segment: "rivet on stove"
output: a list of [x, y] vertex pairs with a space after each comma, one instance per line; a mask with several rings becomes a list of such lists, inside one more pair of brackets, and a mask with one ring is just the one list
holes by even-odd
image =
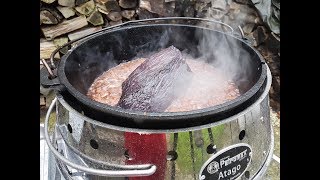
[[211, 144], [209, 145], [208, 146], [206, 150], [208, 154], [215, 154], [217, 152], [216, 147], [216, 145]]
[[176, 151], [169, 151], [167, 154], [167, 160], [170, 161], [175, 161], [178, 157], [178, 155]]
[[243, 138], [244, 138], [246, 133], [245, 130], [241, 130], [239, 134], [239, 140], [243, 140]]
[[98, 149], [99, 146], [96, 140], [92, 139], [91, 138], [90, 143], [91, 147], [94, 149]]
[[126, 150], [124, 153], [125, 158], [128, 160], [132, 160], [134, 158], [130, 157], [129, 152], [129, 150]]
[[263, 151], [263, 155], [266, 156], [266, 151]]
[[69, 124], [67, 124], [67, 128], [70, 134], [71, 133], [74, 132], [72, 130], [72, 126]]
[[247, 179], [251, 178], [250, 177], [250, 172], [248, 171], [246, 171], [245, 174], [244, 174]]
[[200, 178], [200, 180], [204, 180], [205, 179], [205, 175], [202, 175]]

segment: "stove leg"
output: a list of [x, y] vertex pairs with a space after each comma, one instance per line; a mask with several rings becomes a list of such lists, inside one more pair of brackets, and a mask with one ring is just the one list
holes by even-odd
[[195, 180], [196, 180], [195, 165], [195, 160], [193, 141], [193, 136], [192, 131], [189, 131], [190, 143], [191, 152], [190, 150], [191, 154], [192, 161], [193, 171], [193, 175]]

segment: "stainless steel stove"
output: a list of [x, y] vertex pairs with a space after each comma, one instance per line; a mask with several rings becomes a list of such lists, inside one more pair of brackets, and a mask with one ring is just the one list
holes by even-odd
[[[131, 27], [109, 27], [89, 36], [83, 41], [69, 51], [60, 61], [58, 71], [58, 80], [43, 71], [42, 76], [42, 85], [56, 87], [56, 96], [49, 108], [46, 117], [44, 127], [40, 129], [41, 155], [41, 178], [51, 180], [103, 180], [107, 179], [152, 180], [241, 180], [255, 180], [262, 179], [272, 159], [274, 144], [273, 131], [270, 120], [269, 92], [272, 79], [270, 71], [262, 56], [245, 41], [235, 36], [233, 29], [229, 26], [220, 22], [195, 18], [160, 18], [136, 21]], [[153, 33], [152, 41], [161, 33], [175, 31], [168, 36], [172, 41], [187, 48], [196, 49], [198, 42], [194, 39], [196, 27], [199, 32], [209, 32], [213, 38], [223, 37], [227, 49], [242, 49], [246, 54], [250, 53], [250, 58], [246, 60], [248, 66], [243, 66], [252, 73], [249, 79], [239, 81], [243, 94], [237, 99], [206, 109], [175, 114], [160, 113], [152, 114], [140, 112], [136, 113], [114, 107], [107, 107], [91, 100], [85, 95], [86, 89], [83, 84], [93, 84], [87, 79], [94, 79], [100, 66], [108, 64], [103, 58], [85, 58], [79, 55], [85, 51], [96, 53], [97, 46], [105, 53], [110, 53], [114, 55], [132, 53], [122, 53], [123, 48], [116, 48], [110, 49], [105, 47], [120, 47], [119, 44], [125, 44], [129, 47], [138, 45], [142, 47], [151, 40], [143, 38], [146, 33]], [[217, 25], [230, 28], [230, 32], [210, 30], [205, 22], [210, 22]], [[48, 127], [51, 121], [50, 116], [55, 110], [56, 116], [53, 128]], [[244, 58], [237, 56], [233, 61], [243, 63]], [[123, 38], [122, 32], [126, 32], [131, 37]], [[92, 72], [89, 77], [85, 72], [88, 68]], [[117, 37], [117, 44], [109, 37]], [[144, 24], [146, 20], [151, 22], [152, 26]], [[185, 34], [184, 38], [174, 35]], [[114, 59], [122, 59], [131, 58], [116, 57]], [[79, 64], [79, 58], [84, 65]], [[64, 45], [70, 45], [73, 41]], [[247, 72], [244, 68], [241, 72]], [[154, 51], [150, 48], [148, 52]], [[128, 48], [128, 52], [133, 50]]]

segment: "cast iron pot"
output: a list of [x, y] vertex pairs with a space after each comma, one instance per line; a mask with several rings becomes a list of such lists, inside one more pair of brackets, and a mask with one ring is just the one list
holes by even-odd
[[[261, 55], [244, 40], [235, 36], [231, 27], [222, 23], [209, 20], [203, 20], [196, 18], [181, 18], [163, 18], [135, 21], [109, 28], [106, 28], [78, 40], [72, 41], [58, 49], [52, 54], [51, 59], [53, 63], [54, 54], [64, 47], [74, 43], [72, 48], [62, 57], [57, 67], [57, 77], [48, 78], [48, 74], [46, 70], [41, 70], [41, 82], [43, 86], [53, 88], [75, 109], [94, 120], [116, 126], [143, 129], [153, 129], [157, 130], [187, 128], [203, 125], [220, 121], [238, 113], [250, 106], [256, 101], [265, 89], [266, 85], [267, 67]], [[195, 57], [201, 56], [197, 46], [199, 42], [199, 34], [209, 34], [217, 39], [226, 39], [220, 43], [234, 42], [227, 45], [231, 48], [241, 47], [250, 57], [244, 70], [252, 72], [245, 80], [239, 81], [235, 80], [236, 84], [240, 90], [241, 96], [235, 99], [213, 107], [185, 112], [177, 112], [149, 113], [127, 110], [100, 103], [87, 97], [86, 94], [90, 86], [96, 78], [111, 67], [124, 61], [129, 61], [136, 56], [147, 54], [172, 45]], [[234, 60], [238, 61], [242, 59], [240, 53], [240, 57], [235, 57]], [[226, 27], [232, 30], [231, 32], [225, 32]]]

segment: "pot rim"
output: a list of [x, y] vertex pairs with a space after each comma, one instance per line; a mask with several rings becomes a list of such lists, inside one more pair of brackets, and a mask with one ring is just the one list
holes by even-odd
[[[78, 43], [76, 47], [69, 51], [62, 57], [58, 66], [58, 77], [61, 84], [65, 86], [68, 92], [78, 100], [85, 105], [104, 113], [127, 118], [138, 120], [160, 120], [158, 121], [164, 120], [187, 119], [201, 118], [205, 116], [209, 116], [213, 115], [222, 114], [237, 107], [242, 106], [246, 103], [246, 106], [250, 106], [254, 102], [248, 102], [250, 98], [259, 93], [262, 93], [261, 90], [267, 77], [267, 65], [259, 52], [248, 44], [243, 40], [237, 37], [230, 34], [202, 27], [190, 25], [174, 24], [144, 24], [142, 25], [137, 25], [129, 27], [122, 27], [111, 30], [106, 32], [100, 33], [96, 35], [85, 39]], [[246, 92], [240, 96], [230, 101], [214, 106], [206, 108], [196, 110], [181, 112], [145, 112], [122, 109], [122, 108], [112, 106], [95, 101], [91, 99], [85, 95], [81, 93], [75, 88], [71, 84], [68, 80], [65, 73], [65, 65], [69, 55], [81, 45], [94, 38], [103, 34], [127, 29], [128, 28], [133, 28], [149, 26], [164, 26], [162, 25], [171, 26], [183, 26], [200, 28], [218, 32], [236, 39], [240, 41], [246, 45], [256, 53], [260, 60], [260, 64], [261, 72], [260, 76], [257, 82]]]
[[156, 129], [143, 129], [119, 126], [105, 123], [95, 120], [82, 114], [71, 106], [64, 98], [61, 94], [57, 93], [57, 99], [58, 101], [66, 110], [84, 120], [90, 123], [104, 128], [116, 130], [126, 132], [138, 132], [142, 134], [157, 133], [174, 133], [190, 131], [199, 130], [209, 128], [230, 122], [237, 119], [237, 118], [246, 114], [251, 111], [254, 107], [260, 104], [266, 98], [267, 98], [269, 91], [271, 87], [272, 79], [271, 73], [269, 68], [267, 66], [267, 80], [266, 87], [263, 92], [255, 102], [240, 112], [231, 116], [220, 121], [217, 121], [197, 126], [184, 128], [178, 128]]

